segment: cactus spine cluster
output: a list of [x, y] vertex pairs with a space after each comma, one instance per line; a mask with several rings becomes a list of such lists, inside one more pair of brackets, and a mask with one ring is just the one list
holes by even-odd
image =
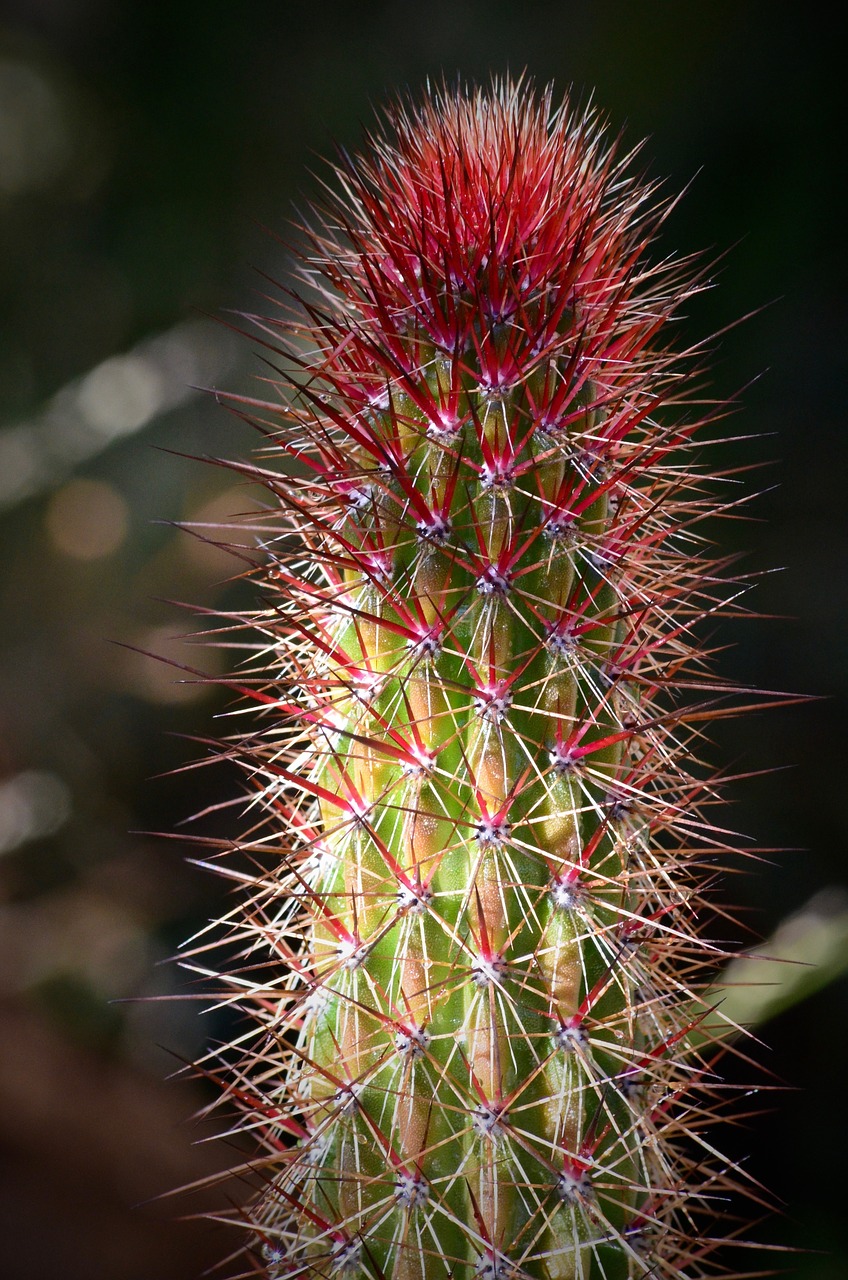
[[719, 509], [696, 437], [717, 414], [692, 392], [699, 354], [672, 352], [673, 317], [700, 284], [691, 264], [645, 256], [668, 207], [617, 152], [600, 121], [518, 83], [500, 82], [485, 90], [443, 89], [391, 109], [362, 156], [339, 160], [335, 192], [309, 228], [299, 311], [260, 320], [265, 345], [288, 365], [269, 399], [231, 398], [267, 434], [263, 460], [235, 467], [273, 495], [261, 519], [263, 610], [247, 619], [254, 660], [235, 684], [258, 711], [249, 729], [226, 747], [249, 777], [254, 820], [231, 875], [245, 886], [243, 904], [224, 923], [223, 996], [249, 1013], [243, 1035], [205, 1069], [221, 1075], [257, 1150], [244, 1167], [254, 1192], [235, 1218], [249, 1229], [244, 1276], [486, 1280], [676, 1280], [714, 1274], [709, 1208], [735, 1180], [704, 1128], [716, 1105], [703, 1061], [688, 1043], [699, 990], [720, 949], [695, 933], [707, 858], [726, 843], [701, 812], [714, 790], [698, 760], [699, 730], [728, 692], [710, 673], [697, 631], [729, 595], [698, 526]]

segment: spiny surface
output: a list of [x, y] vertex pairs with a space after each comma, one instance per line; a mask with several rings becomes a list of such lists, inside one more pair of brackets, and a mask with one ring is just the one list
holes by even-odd
[[697, 537], [700, 521], [719, 510], [694, 439], [716, 411], [686, 405], [699, 357], [669, 353], [672, 317], [699, 285], [690, 263], [649, 263], [645, 252], [667, 209], [616, 153], [598, 120], [507, 81], [487, 90], [445, 91], [393, 109], [361, 158], [340, 160], [335, 191], [310, 232], [301, 313], [258, 320], [268, 348], [297, 371], [266, 400], [232, 397], [233, 406], [267, 432], [266, 461], [235, 467], [274, 495], [261, 526], [265, 611], [246, 619], [254, 658], [238, 686], [258, 711], [251, 728], [227, 747], [249, 776], [256, 818], [232, 872], [246, 899], [223, 924], [224, 961], [213, 969], [203, 937], [194, 960], [249, 1017], [243, 1036], [205, 1061], [259, 1148], [244, 1170], [255, 1192], [233, 1218], [250, 1228], [244, 1275], [547, 1280], [695, 1277], [714, 1273], [713, 1246], [702, 1218], [735, 1180], [704, 1131], [715, 1105], [703, 1063], [687, 1045], [698, 989], [721, 950], [695, 935], [705, 859], [727, 846], [701, 812], [714, 793], [697, 760], [698, 722], [717, 714], [729, 691], [709, 675], [695, 632], [723, 604], [722, 569]]

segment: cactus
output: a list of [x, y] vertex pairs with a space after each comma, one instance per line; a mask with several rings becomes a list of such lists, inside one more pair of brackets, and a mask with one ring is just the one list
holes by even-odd
[[296, 307], [255, 321], [275, 366], [269, 398], [229, 397], [234, 410], [262, 428], [266, 445], [256, 462], [229, 464], [271, 495], [252, 523], [260, 529], [263, 611], [229, 624], [248, 627], [249, 663], [230, 683], [257, 714], [223, 750], [245, 770], [253, 818], [228, 875], [242, 888], [243, 902], [217, 929], [226, 959], [213, 969], [206, 937], [195, 948], [194, 966], [223, 983], [222, 998], [248, 1015], [233, 1045], [212, 1053], [201, 1069], [222, 1081], [254, 1150], [241, 1169], [253, 1190], [232, 1217], [249, 1231], [241, 1275], [429, 1280], [615, 1280], [644, 1276], [672, 1280], [716, 1274], [711, 1208], [742, 1180], [706, 1132], [721, 1095], [697, 998], [724, 952], [695, 929], [715, 860], [731, 838], [704, 815], [716, 785], [699, 759], [704, 722], [725, 712], [730, 689], [711, 673], [700, 629], [735, 593], [699, 526], [725, 508], [701, 439], [722, 412], [700, 392], [702, 349], [672, 350], [673, 319], [705, 278], [695, 263], [646, 256], [671, 204], [637, 174], [594, 111], [577, 111], [519, 81], [478, 89], [441, 89], [391, 107], [360, 157], [341, 156], [327, 201], [302, 229], [304, 287]]

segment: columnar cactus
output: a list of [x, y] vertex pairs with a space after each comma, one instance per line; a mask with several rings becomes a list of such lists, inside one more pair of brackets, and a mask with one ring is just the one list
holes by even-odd
[[249, 1229], [244, 1275], [412, 1280], [676, 1278], [714, 1274], [713, 1241], [703, 1215], [735, 1179], [705, 1132], [715, 1080], [693, 1048], [698, 993], [721, 948], [695, 935], [706, 861], [727, 839], [700, 812], [714, 788], [697, 760], [699, 722], [717, 714], [728, 691], [709, 671], [698, 628], [730, 595], [699, 527], [718, 507], [695, 437], [718, 414], [693, 392], [699, 353], [671, 353], [673, 317], [700, 284], [691, 264], [644, 256], [668, 208], [618, 154], [594, 112], [577, 113], [519, 82], [440, 92], [393, 108], [361, 157], [340, 159], [335, 190], [308, 230], [300, 310], [260, 321], [266, 344], [294, 373], [271, 378], [271, 399], [231, 398], [267, 434], [263, 460], [235, 468], [265, 485], [273, 500], [260, 517], [265, 610], [250, 618], [253, 671], [232, 682], [258, 710], [249, 729], [226, 747], [248, 774], [254, 819], [231, 875], [246, 887], [244, 902], [224, 923], [226, 997], [249, 1015], [242, 1036], [204, 1069], [223, 1077], [258, 1152], [243, 1166], [255, 1189], [235, 1218]]

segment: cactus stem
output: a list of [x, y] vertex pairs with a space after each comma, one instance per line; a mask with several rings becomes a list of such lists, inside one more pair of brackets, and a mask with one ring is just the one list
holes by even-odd
[[[235, 412], [262, 420], [265, 465], [234, 464], [273, 498], [261, 517], [263, 611], [227, 622], [260, 634], [242, 679], [228, 682], [257, 718], [223, 753], [244, 766], [253, 825], [232, 851], [252, 868], [225, 870], [248, 900], [222, 923], [221, 998], [245, 1011], [249, 1023], [233, 1047], [210, 1051], [203, 1073], [235, 1082], [226, 1092], [260, 1150], [241, 1172], [255, 1190], [232, 1219], [249, 1225], [243, 1276], [424, 1280], [712, 1280], [720, 1264], [708, 1216], [745, 1182], [706, 1134], [725, 1097], [709, 1053], [721, 1040], [703, 1000], [725, 948], [698, 931], [719, 857], [733, 838], [707, 815], [718, 791], [699, 755], [710, 721], [730, 712], [737, 692], [712, 676], [699, 632], [746, 589], [702, 536], [702, 522], [735, 506], [715, 495], [707, 445], [723, 407], [701, 402], [701, 347], [676, 355], [669, 338], [682, 307], [703, 285], [703, 267], [649, 254], [670, 205], [632, 171], [594, 111], [577, 112], [519, 80], [481, 89], [436, 89], [420, 104], [396, 104], [361, 156], [339, 159], [337, 193], [305, 228], [307, 292], [300, 315], [260, 323], [261, 341], [294, 370], [279, 403], [233, 395]], [[205, 935], [193, 953], [199, 973], [210, 974]]]

